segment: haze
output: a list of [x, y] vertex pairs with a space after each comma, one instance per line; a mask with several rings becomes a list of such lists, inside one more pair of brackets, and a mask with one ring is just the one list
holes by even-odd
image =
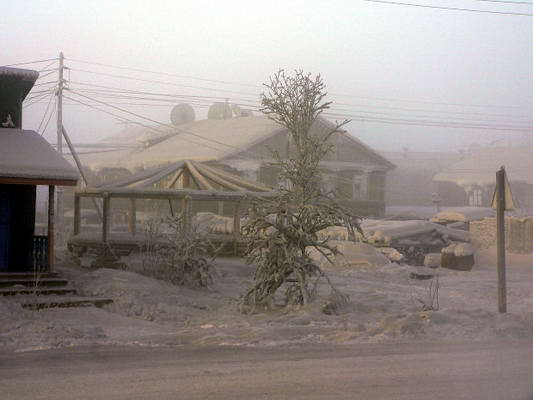
[[[323, 74], [332, 102], [350, 104], [350, 115], [374, 115], [379, 112], [427, 119], [428, 113], [382, 109], [383, 106], [421, 110], [464, 112], [459, 121], [480, 124], [497, 123], [530, 128], [532, 124], [533, 58], [533, 18], [516, 16], [449, 11], [378, 4], [361, 1], [233, 1], [223, 2], [201, 1], [20, 1], [2, 0], [0, 65], [57, 57], [62, 50], [71, 69], [69, 80], [132, 89], [246, 99], [258, 99], [260, 87], [225, 84], [111, 69], [77, 63], [69, 60], [81, 60], [230, 82], [260, 85], [279, 68], [303, 70]], [[474, 143], [485, 144], [497, 141], [526, 140], [528, 132], [420, 126], [354, 121], [348, 127], [350, 132], [380, 150], [400, 150], [405, 147], [418, 151], [458, 150]], [[65, 124], [74, 141], [80, 143], [93, 142], [122, 128], [113, 117], [85, 107], [67, 104], [64, 111]], [[533, 7], [482, 3], [471, 0], [449, 0], [449, 6], [532, 13]], [[209, 88], [209, 90], [152, 84], [78, 72], [75, 68]], [[36, 129], [41, 121], [46, 105], [45, 101], [25, 109], [25, 128]], [[163, 122], [168, 122], [170, 107], [135, 108], [137, 112]], [[55, 143], [55, 126], [52, 121], [44, 136]], [[431, 113], [431, 120], [452, 121], [449, 115]], [[454, 106], [432, 103], [452, 103], [478, 106]], [[477, 118], [467, 113], [489, 114]], [[511, 117], [492, 117], [491, 114], [505, 114]], [[374, 98], [396, 99], [385, 102]]]

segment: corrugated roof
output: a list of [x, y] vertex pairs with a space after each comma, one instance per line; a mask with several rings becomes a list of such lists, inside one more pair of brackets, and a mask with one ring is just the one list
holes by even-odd
[[47, 141], [34, 131], [14, 129], [0, 129], [0, 177], [48, 180], [64, 180], [77, 181], [78, 177], [78, 173]]
[[433, 180], [444, 182], [451, 182], [462, 186], [477, 185], [488, 185], [495, 184], [495, 173], [503, 165], [506, 169], [508, 177], [511, 182], [521, 182], [533, 184], [533, 146], [523, 146], [519, 147], [490, 147], [484, 148], [447, 168], [435, 176]]

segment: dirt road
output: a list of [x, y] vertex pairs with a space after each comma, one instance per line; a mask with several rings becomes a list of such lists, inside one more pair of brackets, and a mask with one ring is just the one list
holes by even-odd
[[477, 399], [533, 400], [533, 341], [513, 342], [434, 344], [392, 344], [328, 346], [299, 346], [268, 348], [206, 347], [193, 348], [189, 347], [142, 348], [138, 347], [102, 347], [51, 350], [20, 353], [0, 354], [0, 396], [1, 400], [124, 399], [232, 399], [366, 399], [446, 400]]

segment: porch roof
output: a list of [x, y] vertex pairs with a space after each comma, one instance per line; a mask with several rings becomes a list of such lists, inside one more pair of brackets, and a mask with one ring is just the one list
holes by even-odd
[[0, 129], [0, 183], [31, 184], [75, 186], [78, 180], [78, 173], [46, 140], [34, 131], [15, 129]]

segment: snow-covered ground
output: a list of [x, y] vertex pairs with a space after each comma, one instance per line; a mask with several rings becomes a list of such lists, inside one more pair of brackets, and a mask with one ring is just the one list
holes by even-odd
[[497, 312], [495, 253], [494, 248], [478, 253], [476, 265], [470, 273], [439, 269], [439, 311], [421, 311], [422, 305], [417, 299], [427, 302], [429, 281], [409, 280], [409, 272], [416, 268], [391, 264], [375, 267], [363, 266], [328, 267], [327, 271], [335, 285], [344, 293], [349, 295], [349, 302], [337, 308], [328, 303], [329, 287], [325, 284], [321, 286], [319, 299], [311, 306], [270, 311], [259, 311], [251, 315], [241, 314], [238, 309], [238, 298], [252, 279], [253, 267], [236, 258], [225, 258], [218, 261], [212, 289], [194, 290], [176, 286], [131, 272], [111, 269], [86, 270], [63, 262], [60, 271], [77, 286], [82, 294], [112, 297], [115, 303], [103, 309], [92, 308], [54, 309], [35, 312], [21, 309], [6, 298], [0, 298], [0, 348], [22, 351], [35, 349], [93, 344], [132, 344], [149, 346], [195, 344], [266, 346], [290, 343], [317, 342], [339, 343], [396, 341], [479, 340], [505, 338], [533, 338], [533, 255], [508, 255], [508, 295], [509, 313], [502, 315]]

